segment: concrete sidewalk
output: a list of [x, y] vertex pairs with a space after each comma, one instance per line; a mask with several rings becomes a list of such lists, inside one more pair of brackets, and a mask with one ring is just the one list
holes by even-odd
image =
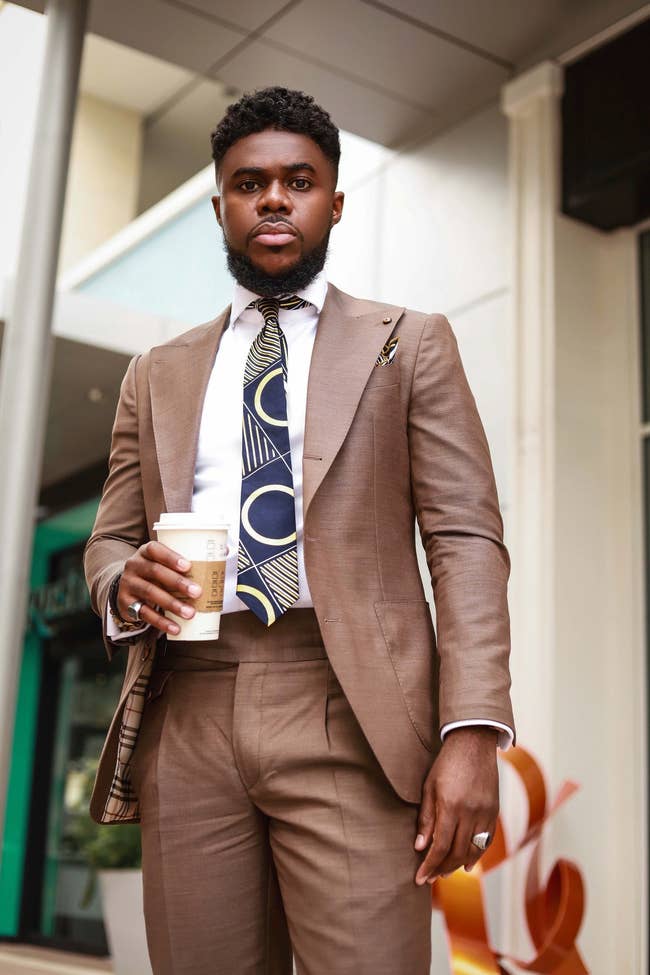
[[57, 951], [31, 946], [24, 946], [0, 942], [0, 975], [105, 975], [113, 970], [109, 959]]

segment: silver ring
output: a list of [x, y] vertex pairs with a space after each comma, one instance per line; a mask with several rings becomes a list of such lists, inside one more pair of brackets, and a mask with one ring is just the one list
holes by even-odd
[[480, 849], [484, 851], [489, 844], [491, 839], [491, 834], [486, 831], [475, 834], [472, 838], [471, 842]]
[[135, 601], [127, 606], [127, 611], [130, 618], [135, 622], [142, 622], [140, 615], [140, 610], [144, 604], [140, 601]]

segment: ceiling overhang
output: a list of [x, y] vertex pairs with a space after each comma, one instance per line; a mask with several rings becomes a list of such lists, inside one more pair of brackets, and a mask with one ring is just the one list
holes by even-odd
[[[430, 136], [497, 98], [502, 85], [516, 73], [542, 57], [552, 57], [644, 6], [636, 0], [585, 0], [570, 5], [562, 0], [498, 0], [488, 4], [481, 0], [431, 2], [422, 0], [248, 0], [92, 0], [88, 25], [89, 32], [155, 57], [189, 73], [151, 112], [152, 122], [173, 109], [207, 78], [233, 94], [274, 84], [306, 90], [330, 112], [337, 126], [395, 149]], [[22, 6], [43, 12], [44, 0], [20, 0]]]

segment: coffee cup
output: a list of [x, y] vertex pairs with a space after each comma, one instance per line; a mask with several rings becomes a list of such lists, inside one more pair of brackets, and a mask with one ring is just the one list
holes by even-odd
[[165, 616], [178, 624], [181, 631], [177, 634], [167, 633], [167, 639], [188, 641], [215, 640], [219, 637], [220, 619], [223, 602], [227, 549], [228, 525], [220, 518], [212, 519], [195, 512], [162, 513], [153, 527], [157, 534], [157, 539], [191, 563], [191, 568], [184, 576], [199, 584], [202, 590], [200, 597], [186, 601], [195, 608], [195, 614], [189, 621], [165, 609]]

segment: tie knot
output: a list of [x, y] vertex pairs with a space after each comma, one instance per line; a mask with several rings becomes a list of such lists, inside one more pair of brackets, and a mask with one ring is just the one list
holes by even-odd
[[260, 297], [251, 302], [247, 307], [259, 310], [263, 317], [266, 325], [273, 324], [278, 326], [278, 319], [279, 309], [292, 310], [299, 309], [309, 306], [310, 302], [295, 295], [286, 294], [273, 297]]

